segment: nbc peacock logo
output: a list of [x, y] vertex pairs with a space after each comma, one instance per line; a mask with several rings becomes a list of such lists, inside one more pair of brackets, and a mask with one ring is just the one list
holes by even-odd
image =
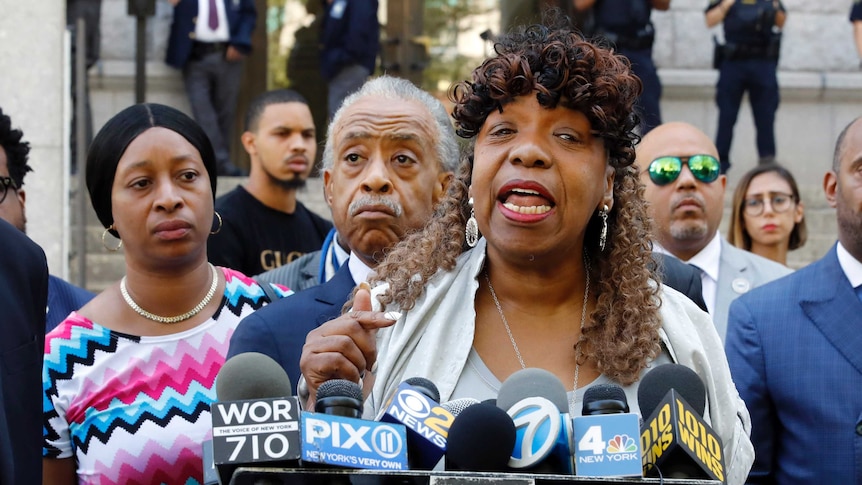
[[608, 442], [607, 453], [629, 453], [637, 451], [637, 446], [634, 439], [625, 434], [616, 435]]

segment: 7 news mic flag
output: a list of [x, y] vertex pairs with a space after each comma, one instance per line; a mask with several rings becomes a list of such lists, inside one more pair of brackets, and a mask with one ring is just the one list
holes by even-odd
[[644, 423], [641, 428], [641, 443], [645, 476], [657, 476], [659, 472], [666, 478], [708, 478], [726, 483], [721, 439], [708, 424], [704, 422], [699, 413], [682, 398], [676, 390], [671, 389], [657, 406], [654, 412]]

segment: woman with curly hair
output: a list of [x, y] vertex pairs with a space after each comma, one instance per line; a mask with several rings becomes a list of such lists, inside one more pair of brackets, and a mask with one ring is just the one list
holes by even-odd
[[622, 385], [632, 409], [637, 409], [637, 388], [640, 378], [657, 364], [676, 362], [694, 369], [707, 386], [709, 422], [723, 439], [729, 483], [742, 483], [753, 460], [748, 413], [731, 380], [722, 345], [707, 314], [682, 295], [659, 284], [650, 262], [650, 229], [637, 172], [633, 169], [636, 118], [632, 108], [642, 87], [624, 58], [585, 40], [576, 32], [534, 26], [497, 40], [496, 55], [474, 70], [471, 82], [460, 83], [451, 90], [457, 133], [473, 141], [456, 179], [425, 229], [402, 241], [377, 268], [376, 285], [370, 293], [360, 289], [354, 297], [353, 310], [309, 333], [300, 364], [310, 391], [329, 378], [360, 379], [375, 380], [365, 405], [375, 412], [406, 377], [425, 376], [439, 387], [441, 401], [464, 397], [495, 398], [502, 381], [521, 368], [534, 367], [549, 370], [569, 387], [570, 414], [579, 416], [585, 388], [602, 382]]

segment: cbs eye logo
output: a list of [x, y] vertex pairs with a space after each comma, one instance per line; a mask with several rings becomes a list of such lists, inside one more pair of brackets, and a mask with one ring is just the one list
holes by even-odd
[[417, 391], [407, 389], [399, 393], [397, 397], [400, 408], [415, 418], [422, 419], [431, 415], [431, 408], [426, 397]]

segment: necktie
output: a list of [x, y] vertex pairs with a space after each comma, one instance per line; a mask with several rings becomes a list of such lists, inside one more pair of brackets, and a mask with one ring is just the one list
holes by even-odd
[[209, 0], [209, 6], [208, 25], [211, 30], [216, 30], [219, 24], [218, 19], [218, 15], [216, 3], [216, 0]]
[[855, 291], [857, 296], [861, 301], [862, 299], [862, 285], [861, 285], [857, 287], [856, 286]]

